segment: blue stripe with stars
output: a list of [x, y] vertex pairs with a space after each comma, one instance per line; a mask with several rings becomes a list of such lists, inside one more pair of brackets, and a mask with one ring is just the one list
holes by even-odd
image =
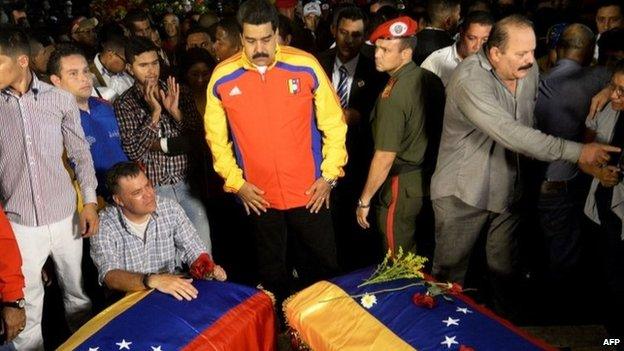
[[153, 291], [123, 313], [111, 321], [83, 342], [76, 350], [92, 351], [117, 350], [166, 351], [179, 350], [189, 343], [231, 309], [237, 306], [258, 292], [256, 289], [232, 283], [197, 280], [193, 283], [199, 292], [198, 298], [191, 301], [179, 301], [169, 295]]
[[[524, 351], [535, 350], [542, 350], [543, 348], [509, 328], [493, 317], [479, 311], [474, 307], [461, 299], [453, 298], [452, 302], [447, 301], [441, 297], [436, 297], [437, 305], [431, 309], [415, 305], [412, 301], [412, 296], [417, 292], [426, 293], [425, 287], [415, 286], [400, 291], [375, 294], [377, 302], [367, 311], [403, 340], [418, 350], [459, 350], [460, 346], [464, 345], [480, 351], [485, 350], [520, 350]], [[371, 285], [360, 288], [356, 287], [372, 274], [372, 269], [366, 269], [330, 280], [334, 284], [340, 286], [348, 295], [355, 295], [404, 286], [414, 282], [414, 280], [402, 280]]]

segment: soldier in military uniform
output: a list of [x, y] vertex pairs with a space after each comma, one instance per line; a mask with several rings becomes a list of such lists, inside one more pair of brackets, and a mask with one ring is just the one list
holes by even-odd
[[429, 143], [425, 123], [425, 109], [422, 92], [425, 72], [412, 61], [412, 53], [416, 43], [415, 35], [418, 25], [413, 19], [404, 16], [383, 23], [371, 34], [370, 41], [376, 44], [375, 57], [376, 70], [390, 73], [390, 79], [378, 98], [371, 116], [371, 120], [375, 149], [367, 180], [359, 200], [356, 212], [358, 223], [364, 228], [371, 227], [367, 219], [373, 197], [377, 192], [377, 218], [379, 229], [383, 234], [386, 247], [395, 252], [401, 246], [404, 250], [415, 251], [415, 234], [417, 217], [423, 205], [424, 198], [428, 195], [429, 183], [425, 165], [428, 143]]

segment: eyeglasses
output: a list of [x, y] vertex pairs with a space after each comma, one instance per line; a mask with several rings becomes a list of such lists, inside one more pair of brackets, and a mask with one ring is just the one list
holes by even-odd
[[619, 98], [624, 96], [624, 87], [616, 85], [614, 82], [610, 82], [610, 86], [612, 90], [616, 95]]
[[122, 61], [123, 61], [125, 65], [126, 62], [125, 57], [116, 52], [112, 50], [109, 50], [111, 53]]

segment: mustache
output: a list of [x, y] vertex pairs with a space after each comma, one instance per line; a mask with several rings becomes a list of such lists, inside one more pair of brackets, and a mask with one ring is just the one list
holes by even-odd
[[533, 67], [533, 64], [531, 63], [532, 64], [528, 64], [519, 68], [519, 70], [527, 70]]
[[270, 56], [266, 53], [259, 52], [261, 53], [257, 53], [252, 56], [252, 59], [263, 58], [267, 58]]

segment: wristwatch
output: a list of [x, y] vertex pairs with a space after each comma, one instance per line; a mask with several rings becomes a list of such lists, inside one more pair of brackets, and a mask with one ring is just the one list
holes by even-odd
[[24, 309], [25, 305], [25, 300], [26, 299], [22, 298], [14, 301], [6, 301], [2, 302], [2, 306], [7, 307], [17, 308], [20, 309]]
[[336, 187], [337, 183], [337, 178], [332, 178], [334, 179], [328, 178], [323, 177], [323, 180], [327, 182], [332, 190], [333, 189]]
[[358, 208], [369, 208], [370, 206], [370, 202], [366, 204], [360, 199], [359, 198], [357, 205]]
[[152, 273], [146, 273], [148, 274], [144, 274], [142, 278], [142, 283], [146, 289], [152, 289], [152, 287], [150, 287], [148, 283], [149, 283], [149, 278], [154, 274]]

